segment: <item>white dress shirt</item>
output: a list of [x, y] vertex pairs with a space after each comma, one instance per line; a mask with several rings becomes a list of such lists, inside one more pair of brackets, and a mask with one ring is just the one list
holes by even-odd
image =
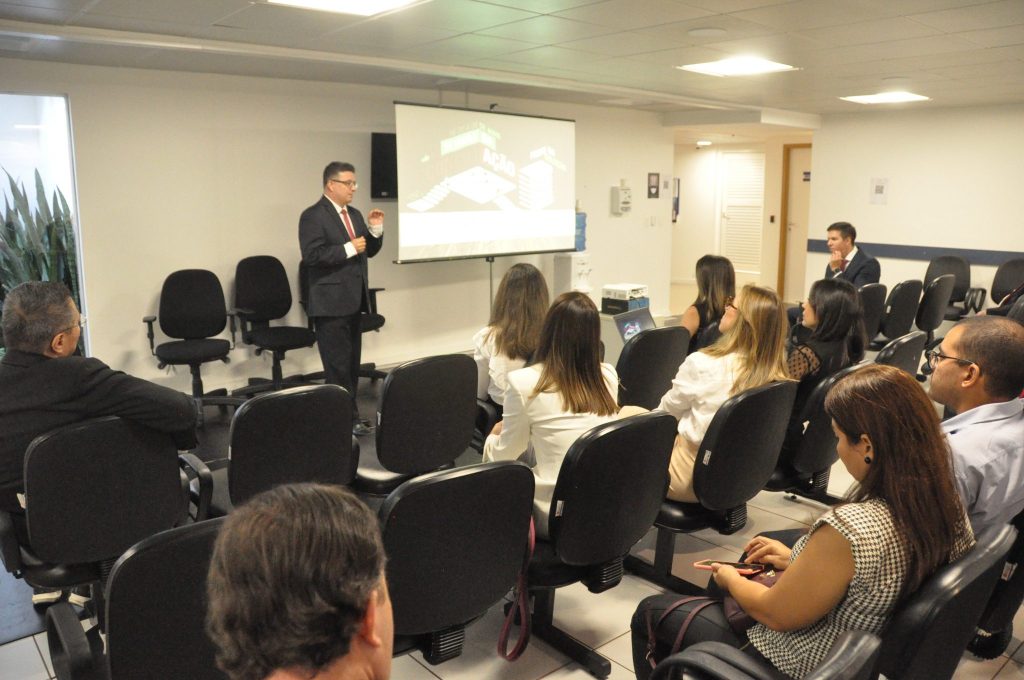
[[[325, 194], [324, 196], [332, 205], [338, 213], [339, 218], [344, 225], [347, 219], [342, 214], [343, 210], [347, 210], [347, 206], [340, 206]], [[370, 233], [376, 238], [380, 238], [383, 232], [383, 225], [372, 225], [367, 222], [366, 225]], [[348, 258], [355, 257], [358, 253], [354, 244], [350, 240], [343, 245]], [[354, 231], [355, 227], [349, 215], [349, 221]]]
[[504, 404], [508, 372], [522, 368], [525, 364], [525, 360], [519, 359], [511, 359], [505, 355], [497, 352], [491, 332], [493, 327], [488, 326], [479, 330], [473, 337], [474, 355], [478, 370], [478, 382], [477, 399], [484, 399], [489, 397], [498, 405]]

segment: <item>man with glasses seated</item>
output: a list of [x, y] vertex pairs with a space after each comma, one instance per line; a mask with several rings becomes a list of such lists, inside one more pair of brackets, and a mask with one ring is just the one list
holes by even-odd
[[368, 309], [368, 259], [380, 251], [383, 241], [383, 211], [376, 209], [370, 211], [365, 222], [361, 213], [350, 205], [358, 187], [353, 164], [334, 161], [328, 164], [323, 171], [323, 194], [320, 200], [301, 214], [299, 224], [299, 237], [302, 259], [307, 266], [309, 287], [306, 313], [314, 320], [318, 346], [325, 373], [325, 383], [342, 385], [352, 397], [354, 435], [369, 434], [370, 426], [360, 421], [355, 398], [361, 354], [361, 310]]
[[979, 534], [988, 527], [1009, 522], [1024, 508], [1024, 404], [1018, 397], [1024, 387], [1024, 326], [1006, 318], [979, 316], [966, 319], [952, 328], [937, 348], [926, 353], [927, 363], [924, 369], [931, 374], [930, 397], [957, 414], [942, 423], [953, 454], [955, 478], [975, 533]]
[[[28, 544], [24, 512], [18, 497], [24, 490], [23, 470], [25, 451], [33, 439], [54, 429], [94, 417], [112, 415], [136, 421], [156, 430], [173, 433], [180, 450], [197, 446], [195, 431], [197, 411], [195, 401], [188, 395], [114, 370], [95, 358], [75, 356], [85, 322], [65, 285], [58, 282], [26, 282], [14, 288], [4, 299], [2, 322], [3, 336], [7, 352], [0, 364], [0, 509], [11, 513], [18, 542]], [[37, 593], [33, 603], [42, 604], [59, 600], [59, 593]]]

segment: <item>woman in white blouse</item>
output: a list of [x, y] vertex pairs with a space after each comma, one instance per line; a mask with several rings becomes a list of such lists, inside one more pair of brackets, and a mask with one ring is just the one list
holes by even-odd
[[773, 290], [747, 284], [736, 300], [727, 299], [725, 312], [719, 324], [723, 337], [713, 345], [687, 356], [658, 407], [679, 419], [678, 434], [670, 462], [670, 486], [667, 496], [673, 500], [693, 503], [698, 502], [693, 490], [693, 470], [697, 450], [717, 410], [731, 395], [775, 381], [787, 379], [785, 345], [788, 326], [779, 296]]
[[[558, 297], [546, 316], [535, 356], [536, 364], [509, 373], [503, 420], [497, 424], [485, 442], [483, 457], [485, 461], [523, 459], [532, 466], [535, 477], [534, 517], [537, 534], [542, 537], [548, 537], [548, 515], [554, 488], [564, 456], [581, 434], [598, 425], [616, 419], [618, 379], [613, 367], [600, 362], [599, 317], [597, 308], [588, 296], [572, 291]], [[530, 448], [533, 454], [524, 456]]]
[[549, 299], [547, 284], [541, 272], [534, 265], [519, 263], [510, 268], [500, 282], [493, 304], [489, 324], [473, 336], [474, 356], [478, 369], [478, 383], [477, 398], [489, 399], [499, 406], [503, 406], [507, 384], [506, 378], [507, 372], [523, 367], [535, 351], [544, 317], [548, 309]]

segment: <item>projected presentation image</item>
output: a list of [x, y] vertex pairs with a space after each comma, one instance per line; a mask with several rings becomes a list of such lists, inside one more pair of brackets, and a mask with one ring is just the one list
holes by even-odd
[[399, 209], [399, 260], [433, 259], [573, 249], [574, 243], [574, 123], [567, 121], [398, 104], [396, 110], [399, 185], [404, 188]]

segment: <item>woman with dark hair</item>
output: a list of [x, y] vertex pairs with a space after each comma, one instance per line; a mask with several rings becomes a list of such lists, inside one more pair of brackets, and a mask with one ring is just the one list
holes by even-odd
[[735, 297], [735, 275], [733, 266], [727, 258], [715, 255], [705, 255], [696, 262], [697, 297], [693, 304], [685, 310], [681, 323], [690, 333], [689, 354], [711, 344], [722, 335], [716, 325], [725, 313], [727, 299]]
[[678, 432], [670, 463], [670, 482], [668, 497], [674, 501], [697, 502], [692, 483], [697, 450], [718, 408], [730, 397], [740, 392], [786, 378], [784, 349], [787, 326], [781, 302], [773, 290], [748, 284], [742, 290], [738, 299], [726, 298], [726, 311], [718, 325], [724, 334], [720, 340], [711, 346], [688, 355], [680, 367], [668, 392], [662, 398], [657, 409], [669, 412], [679, 420]]
[[803, 423], [800, 416], [811, 393], [822, 380], [839, 370], [863, 358], [866, 343], [862, 309], [857, 291], [850, 282], [840, 279], [821, 279], [812, 285], [808, 298], [804, 303], [801, 324], [795, 327], [788, 352], [787, 371], [790, 377], [800, 382], [779, 463], [788, 464], [798, 449], [803, 432]]
[[538, 536], [548, 536], [548, 514], [555, 484], [565, 454], [580, 435], [598, 425], [616, 418], [618, 379], [613, 367], [600, 362], [599, 315], [595, 304], [583, 293], [569, 292], [558, 297], [545, 318], [533, 365], [509, 373], [503, 420], [497, 424], [485, 442], [483, 456], [485, 461], [518, 459], [531, 448], [533, 455], [527, 455], [535, 476], [534, 518]]
[[478, 369], [478, 399], [489, 399], [502, 407], [507, 386], [506, 376], [508, 372], [523, 367], [531, 358], [537, 346], [543, 321], [549, 305], [548, 287], [542, 274], [534, 265], [519, 263], [509, 269], [500, 282], [493, 304], [489, 324], [473, 336], [474, 356]]
[[[919, 384], [908, 374], [891, 366], [871, 365], [842, 378], [829, 393], [825, 404], [838, 440], [837, 451], [844, 465], [858, 483], [845, 503], [827, 511], [791, 549], [778, 541], [758, 536], [746, 545], [747, 561], [770, 565], [780, 576], [772, 588], [744, 578], [731, 566], [713, 565], [714, 579], [756, 622], [742, 638], [726, 626], [720, 612], [701, 611], [698, 618], [718, 616], [723, 626], [696, 625], [688, 627], [683, 646], [707, 639], [723, 640], [769, 662], [791, 678], [802, 678], [823, 659], [838, 636], [847, 630], [882, 631], [898, 601], [915, 590], [939, 567], [965, 554], [973, 545], [973, 535], [954, 482], [951, 455], [941, 432], [936, 411]], [[646, 618], [656, 620], [677, 596], [663, 595], [643, 600], [633, 618], [633, 650], [638, 679], [648, 677]], [[667, 639], [680, 628], [685, 612], [672, 611], [659, 629], [658, 640]]]

